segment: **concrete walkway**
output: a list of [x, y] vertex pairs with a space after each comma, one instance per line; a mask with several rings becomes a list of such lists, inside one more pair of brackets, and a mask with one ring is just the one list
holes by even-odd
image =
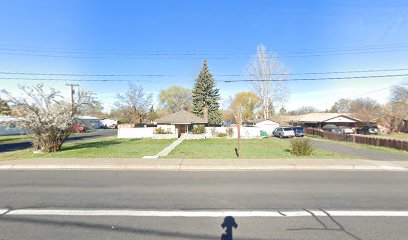
[[398, 154], [389, 153], [363, 147], [357, 147], [359, 146], [354, 147], [331, 141], [327, 140], [319, 140], [310, 138], [312, 141], [315, 147], [324, 150], [338, 153], [343, 154], [360, 157], [366, 159], [382, 161], [408, 161], [408, 155]]
[[178, 139], [168, 146], [166, 147], [161, 151], [155, 155], [153, 156], [145, 156], [142, 158], [155, 158], [164, 157], [166, 156], [180, 144], [184, 141], [184, 138], [178, 138]]
[[248, 170], [252, 171], [291, 170], [335, 170], [358, 171], [364, 170], [387, 171], [408, 171], [408, 161], [395, 161], [391, 162], [354, 159], [289, 159], [161, 159], [103, 158], [45, 158], [43, 159], [27, 159], [4, 161], [0, 161], [0, 170], [99, 170], [171, 170], [180, 171], [185, 170], [189, 171], [193, 170], [206, 171], [239, 171]]

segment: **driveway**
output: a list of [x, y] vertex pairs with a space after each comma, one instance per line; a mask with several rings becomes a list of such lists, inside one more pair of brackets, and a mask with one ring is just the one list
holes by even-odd
[[[80, 141], [97, 138], [103, 137], [116, 136], [117, 134], [117, 130], [115, 129], [99, 129], [95, 131], [88, 133], [82, 133], [73, 135], [68, 138], [67, 142], [73, 142]], [[25, 149], [31, 147], [31, 142], [27, 141], [23, 141], [23, 142], [10, 143], [0, 144], [0, 153], [3, 152], [7, 152]]]
[[343, 144], [330, 141], [311, 139], [315, 147], [324, 150], [338, 153], [351, 155], [363, 158], [372, 160], [391, 161], [408, 161], [408, 155], [403, 155], [383, 152], [377, 150], [360, 147], [356, 147], [348, 146]]

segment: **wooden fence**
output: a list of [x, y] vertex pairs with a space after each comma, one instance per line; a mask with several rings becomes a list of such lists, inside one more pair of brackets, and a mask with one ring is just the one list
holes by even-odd
[[395, 149], [408, 151], [408, 141], [399, 140], [395, 139], [383, 138], [378, 137], [366, 136], [351, 134], [340, 134], [322, 131], [322, 130], [310, 128], [305, 129], [306, 134], [316, 135], [327, 139], [340, 141], [344, 141], [363, 144], [386, 147]]

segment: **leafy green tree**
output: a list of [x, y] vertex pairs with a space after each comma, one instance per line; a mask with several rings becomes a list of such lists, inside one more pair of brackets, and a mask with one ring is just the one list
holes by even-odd
[[5, 100], [0, 99], [0, 115], [9, 115], [11, 112], [11, 110], [8, 104]]
[[221, 114], [219, 110], [219, 99], [220, 101], [219, 89], [216, 88], [216, 84], [211, 73], [210, 72], [206, 60], [204, 60], [203, 66], [195, 83], [193, 90], [193, 113], [200, 117], [208, 118], [208, 123], [211, 125], [220, 125], [222, 121], [221, 120]]
[[279, 111], [279, 115], [286, 115], [287, 111], [284, 107], [281, 107]]
[[89, 91], [82, 91], [82, 95], [86, 93], [88, 97], [86, 102], [85, 102], [81, 105], [80, 105], [78, 110], [79, 114], [101, 118], [104, 118], [108, 115], [103, 112], [103, 106], [102, 102], [98, 99], [96, 93]]
[[192, 105], [192, 94], [191, 89], [184, 88], [179, 86], [171, 86], [170, 88], [161, 90], [159, 94], [159, 103], [161, 108], [166, 109], [169, 113], [173, 113], [182, 110], [191, 111]]
[[230, 108], [234, 112], [238, 111], [237, 110], [237, 109], [241, 109], [241, 121], [244, 122], [248, 122], [249, 120], [253, 120], [255, 115], [254, 111], [260, 106], [261, 101], [259, 97], [253, 92], [240, 92], [236, 94], [234, 99], [232, 100]]

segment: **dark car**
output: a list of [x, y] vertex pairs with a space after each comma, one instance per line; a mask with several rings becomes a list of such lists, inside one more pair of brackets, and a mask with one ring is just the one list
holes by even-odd
[[292, 128], [294, 131], [296, 137], [303, 137], [304, 135], [304, 129], [302, 127], [296, 126], [298, 127], [292, 127]]
[[377, 126], [364, 126], [360, 128], [357, 131], [358, 134], [379, 134], [380, 131], [379, 130]]
[[323, 129], [324, 131], [329, 132], [335, 133], [339, 134], [342, 133], [342, 129], [340, 128], [336, 128], [338, 127], [334, 128], [327, 128]]

